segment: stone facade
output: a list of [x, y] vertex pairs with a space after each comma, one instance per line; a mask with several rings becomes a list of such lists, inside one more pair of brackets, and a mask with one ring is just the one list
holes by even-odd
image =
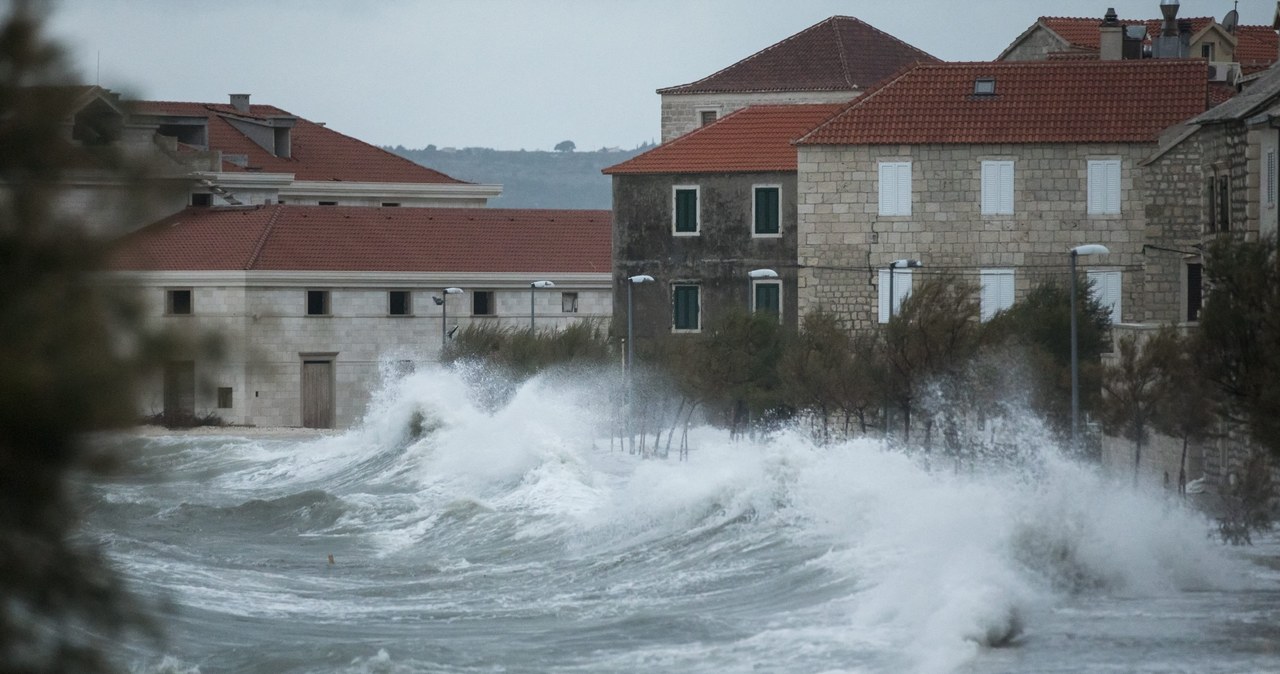
[[[444, 286], [463, 286], [463, 295], [448, 295], [447, 329], [483, 321], [514, 328], [530, 326], [530, 281], [499, 276], [442, 278], [422, 274], [332, 273], [156, 272], [116, 273], [115, 281], [138, 289], [150, 320], [192, 338], [216, 333], [226, 349], [218, 360], [190, 354], [196, 369], [195, 414], [215, 413], [228, 423], [262, 426], [301, 426], [301, 364], [306, 357], [333, 361], [335, 427], [346, 427], [360, 421], [371, 395], [380, 388], [383, 375], [404, 364], [425, 365], [439, 360], [443, 312], [431, 298]], [[556, 287], [532, 291], [537, 329], [559, 329], [584, 320], [608, 321], [612, 307], [608, 274], [549, 275]], [[190, 315], [166, 314], [166, 291], [174, 289], [190, 289], [193, 309]], [[156, 380], [145, 389], [140, 404], [142, 414], [156, 414], [164, 408], [163, 382]], [[327, 290], [330, 294], [329, 315], [307, 316], [306, 290]], [[472, 295], [477, 290], [493, 291], [496, 309], [492, 316], [472, 315]], [[389, 316], [388, 291], [409, 290], [411, 315]], [[219, 408], [218, 388], [231, 388], [231, 406]], [[576, 303], [566, 302], [565, 293], [576, 294]]]
[[999, 56], [999, 60], [1006, 61], [1040, 61], [1048, 59], [1049, 54], [1063, 51], [1068, 47], [1067, 43], [1051, 31], [1038, 24], [1032, 27], [1003, 53]]
[[[634, 286], [632, 295], [633, 331], [637, 341], [672, 332], [672, 284], [683, 281], [701, 286], [700, 312], [703, 327], [728, 307], [748, 307], [752, 285], [747, 272], [765, 267], [777, 271], [781, 281], [781, 307], [784, 324], [796, 325], [796, 175], [789, 172], [754, 173], [614, 175], [613, 188], [614, 329], [626, 331], [627, 277], [638, 274], [652, 275], [657, 283]], [[753, 236], [753, 188], [757, 186], [779, 186], [781, 222], [779, 236]], [[698, 187], [700, 231], [696, 236], [673, 235], [674, 186]]]
[[[944, 270], [977, 283], [980, 269], [1014, 269], [1016, 298], [1047, 275], [1066, 280], [1071, 247], [1089, 243], [1105, 244], [1111, 251], [1105, 258], [1080, 260], [1081, 269], [1122, 271], [1122, 313], [1126, 321], [1139, 310], [1145, 279], [1141, 273], [1144, 226], [1144, 177], [1137, 164], [1155, 148], [1150, 144], [1023, 144], [989, 145], [940, 144], [895, 146], [799, 146], [798, 199], [798, 312], [822, 308], [851, 320], [854, 329], [867, 329], [877, 322], [878, 292], [876, 270], [899, 258], [922, 260], [921, 274]], [[1120, 213], [1116, 216], [1087, 214], [1087, 162], [1091, 159], [1120, 159]], [[981, 161], [1012, 160], [1014, 168], [1014, 215], [983, 215], [981, 211]], [[882, 216], [878, 214], [879, 161], [911, 161], [911, 216]]]
[[665, 94], [661, 95], [661, 142], [665, 143], [701, 126], [701, 111], [715, 111], [717, 119], [743, 108], [753, 105], [772, 104], [835, 103], [850, 101], [862, 93], [858, 89], [837, 91], [801, 91], [746, 93], [738, 92], [725, 93]]

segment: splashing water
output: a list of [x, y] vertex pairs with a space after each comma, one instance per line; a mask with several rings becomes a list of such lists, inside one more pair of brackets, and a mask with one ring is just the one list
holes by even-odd
[[804, 672], [1267, 671], [1280, 641], [1280, 574], [1254, 560], [1276, 555], [1274, 540], [1245, 557], [1214, 544], [1203, 518], [1158, 495], [1136, 493], [1041, 446], [1034, 422], [1009, 433], [1025, 460], [977, 470], [892, 450], [871, 439], [818, 447], [798, 431], [737, 443], [713, 428], [693, 429], [689, 461], [644, 460], [610, 448], [606, 381], [538, 378], [516, 388], [505, 405], [491, 411], [473, 402], [474, 386], [453, 371], [426, 370], [392, 381], [376, 397], [361, 427], [340, 435], [298, 438], [188, 435], [114, 438], [128, 453], [133, 471], [96, 492], [90, 528], [143, 594], [176, 603], [166, 652], [128, 651], [136, 671], [395, 672], [561, 671]]

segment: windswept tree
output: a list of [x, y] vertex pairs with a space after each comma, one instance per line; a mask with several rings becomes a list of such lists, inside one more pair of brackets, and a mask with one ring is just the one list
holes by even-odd
[[698, 387], [704, 400], [714, 403], [724, 413], [727, 424], [735, 434], [744, 431], [754, 421], [786, 414], [777, 367], [783, 352], [784, 332], [775, 315], [766, 312], [748, 313], [741, 310], [731, 310], [713, 320], [698, 340], [702, 358]]
[[[1115, 363], [1104, 368], [1102, 375], [1102, 386], [1105, 393], [1101, 416], [1105, 427], [1109, 432], [1118, 434], [1132, 441], [1134, 448], [1133, 481], [1137, 485], [1143, 448], [1148, 441], [1162, 387], [1163, 372], [1161, 361], [1166, 347], [1157, 343], [1157, 348], [1145, 348], [1136, 334], [1126, 334], [1117, 341], [1117, 357]], [[1166, 339], [1157, 335], [1153, 340]]]
[[1189, 443], [1204, 440], [1209, 434], [1215, 420], [1214, 390], [1204, 377], [1196, 357], [1194, 339], [1181, 336], [1173, 326], [1166, 326], [1144, 346], [1161, 365], [1162, 375], [1157, 390], [1155, 413], [1152, 422], [1156, 430], [1181, 442], [1178, 479], [1179, 494], [1185, 496], [1187, 480], [1187, 460]]

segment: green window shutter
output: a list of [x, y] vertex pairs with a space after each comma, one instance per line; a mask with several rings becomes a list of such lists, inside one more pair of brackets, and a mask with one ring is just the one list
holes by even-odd
[[780, 284], [774, 283], [760, 283], [755, 285], [755, 311], [760, 312], [767, 312], [775, 314], [780, 314]]
[[755, 219], [754, 230], [755, 234], [777, 234], [779, 230], [779, 189], [775, 187], [761, 187], [755, 189]]
[[679, 330], [699, 330], [699, 287], [695, 285], [683, 285], [673, 287], [673, 313], [674, 329]]
[[697, 216], [698, 208], [698, 194], [696, 189], [677, 189], [675, 193], [675, 203], [676, 215], [675, 232], [692, 233], [698, 231], [698, 220]]

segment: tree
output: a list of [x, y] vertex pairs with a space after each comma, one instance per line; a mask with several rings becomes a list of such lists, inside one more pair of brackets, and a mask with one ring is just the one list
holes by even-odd
[[[1163, 375], [1160, 359], [1165, 355], [1166, 347], [1159, 345], [1155, 348], [1143, 348], [1135, 334], [1125, 334], [1117, 343], [1117, 362], [1103, 369], [1102, 382], [1105, 399], [1101, 415], [1108, 432], [1117, 433], [1132, 441], [1134, 446], [1133, 482], [1137, 484], [1143, 447], [1149, 436], [1149, 428], [1154, 418]], [[1157, 336], [1158, 341], [1165, 338]]]
[[58, 215], [60, 182], [66, 170], [87, 165], [120, 172], [125, 166], [111, 145], [89, 148], [72, 142], [63, 125], [80, 91], [65, 68], [60, 51], [41, 36], [41, 21], [28, 2], [18, 0], [0, 20], [0, 221], [0, 380], [0, 598], [0, 668], [10, 671], [109, 671], [106, 648], [132, 628], [146, 625], [139, 610], [103, 557], [76, 537], [79, 506], [72, 500], [71, 477], [100, 474], [111, 461], [88, 444], [87, 432], [133, 422], [134, 384], [149, 358], [162, 356], [162, 337], [140, 329], [137, 307], [104, 288], [92, 275], [102, 266], [105, 242], [88, 234], [82, 224]]
[[1277, 267], [1275, 239], [1251, 242], [1222, 237], [1212, 242], [1206, 252], [1204, 274], [1208, 291], [1201, 315], [1197, 354], [1206, 374], [1223, 394], [1225, 405], [1219, 409], [1225, 417], [1246, 424], [1252, 438], [1276, 456], [1280, 457], [1280, 385], [1280, 271]]
[[1187, 480], [1187, 456], [1189, 443], [1206, 438], [1214, 420], [1213, 391], [1200, 370], [1200, 365], [1196, 358], [1194, 341], [1181, 336], [1172, 326], [1166, 326], [1144, 346], [1162, 366], [1163, 373], [1156, 396], [1155, 414], [1152, 420], [1154, 427], [1163, 434], [1181, 440], [1181, 450], [1178, 479], [1179, 494], [1185, 497]]
[[570, 153], [576, 151], [576, 144], [571, 140], [565, 140], [555, 145], [554, 150], [558, 152], [566, 152]]

